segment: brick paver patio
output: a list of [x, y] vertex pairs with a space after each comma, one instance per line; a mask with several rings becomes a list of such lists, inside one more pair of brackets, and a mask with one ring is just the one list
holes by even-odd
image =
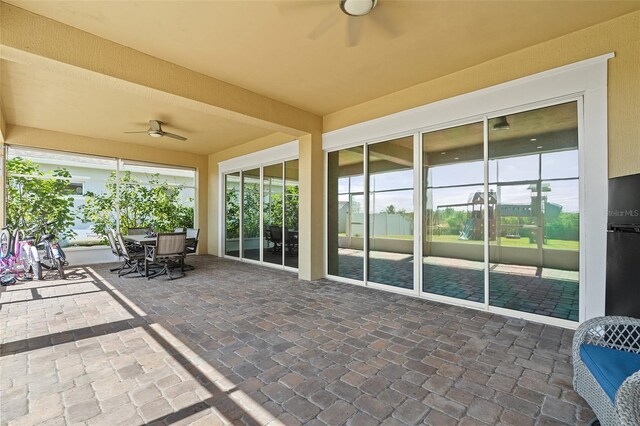
[[238, 423], [261, 424], [373, 425], [378, 424], [582, 424], [593, 416], [583, 401], [572, 390], [570, 348], [573, 331], [324, 280], [310, 283], [298, 281], [292, 273], [201, 255], [188, 261], [197, 268], [178, 280], [114, 277], [105, 265], [77, 269], [68, 281], [42, 281], [4, 288], [0, 296], [1, 424], [214, 424]]
[[[577, 321], [579, 309], [579, 294], [578, 271], [566, 271], [548, 268], [492, 263], [490, 267], [490, 305], [535, 314]], [[484, 262], [431, 256], [423, 258], [423, 291], [429, 293], [482, 303], [484, 299]], [[371, 281], [409, 289], [413, 288], [413, 256], [379, 252], [373, 252], [369, 265]], [[363, 281], [363, 251], [348, 249], [340, 249], [338, 259], [338, 276]]]

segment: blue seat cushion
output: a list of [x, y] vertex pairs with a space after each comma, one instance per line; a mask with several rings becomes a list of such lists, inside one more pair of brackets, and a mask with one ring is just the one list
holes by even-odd
[[636, 372], [640, 370], [640, 354], [589, 344], [583, 344], [580, 348], [580, 357], [612, 402], [615, 403], [615, 397], [618, 389], [627, 378]]

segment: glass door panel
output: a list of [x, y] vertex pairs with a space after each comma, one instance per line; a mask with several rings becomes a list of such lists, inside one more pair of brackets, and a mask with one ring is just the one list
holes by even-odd
[[229, 256], [239, 257], [240, 245], [239, 243], [240, 239], [240, 172], [237, 172], [225, 175], [225, 254]]
[[298, 224], [299, 206], [299, 160], [285, 161], [285, 198], [283, 240], [284, 264], [289, 267], [298, 268], [298, 234], [299, 228]]
[[579, 187], [578, 164], [578, 122], [576, 101], [489, 120], [489, 183], [495, 190], [497, 201], [495, 216], [496, 238], [491, 238], [490, 255], [489, 292], [491, 305], [536, 314], [577, 321], [579, 301]]
[[365, 221], [364, 200], [364, 148], [361, 146], [328, 153], [328, 274], [361, 281], [364, 281], [364, 225]]
[[[484, 302], [484, 228], [485, 206], [484, 194], [483, 123], [479, 122], [423, 134], [422, 142], [423, 168], [423, 260], [422, 291], [434, 294], [476, 302]], [[490, 213], [494, 207], [493, 194], [489, 201]]]
[[248, 170], [243, 172], [242, 176], [243, 200], [243, 209], [242, 213], [243, 219], [243, 258], [255, 260], [260, 260], [260, 242], [261, 238], [260, 233], [260, 168]]
[[282, 265], [283, 261], [283, 229], [282, 225], [283, 209], [283, 167], [282, 163], [263, 167], [263, 227], [264, 231], [263, 240], [263, 262]]
[[368, 281], [408, 289], [413, 289], [413, 219], [414, 215], [413, 190], [413, 137], [409, 136], [385, 142], [368, 145], [369, 198], [368, 263]]

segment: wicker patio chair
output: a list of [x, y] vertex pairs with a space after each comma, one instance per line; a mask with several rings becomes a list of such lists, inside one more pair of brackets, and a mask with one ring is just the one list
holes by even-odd
[[[578, 327], [573, 340], [574, 390], [587, 401], [595, 413], [600, 424], [604, 426], [625, 426], [640, 425], [640, 320], [634, 318], [614, 316], [596, 318], [586, 321]], [[614, 365], [605, 365], [601, 362], [594, 364], [594, 351], [616, 356]], [[623, 380], [616, 391], [616, 380], [608, 370], [613, 366], [618, 372], [617, 379]], [[595, 420], [591, 424], [598, 424]]]
[[[172, 275], [171, 270], [176, 266], [180, 266], [181, 271], [180, 277], [184, 276], [184, 260], [186, 252], [186, 232], [180, 232], [176, 233], [159, 233], [156, 238], [156, 245], [146, 245], [144, 260], [145, 276], [149, 279], [166, 273], [171, 280], [177, 277]], [[149, 275], [149, 269], [151, 265], [160, 265], [162, 268]]]

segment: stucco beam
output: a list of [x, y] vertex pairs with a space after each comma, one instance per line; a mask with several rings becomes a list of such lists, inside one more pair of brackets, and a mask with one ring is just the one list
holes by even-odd
[[35, 66], [70, 75], [130, 92], [143, 93], [153, 98], [174, 103], [252, 125], [297, 136], [321, 131], [322, 119], [318, 116], [267, 97], [140, 52], [61, 23], [29, 12], [0, 1], [0, 58]]
[[406, 167], [413, 167], [413, 154], [412, 150], [397, 145], [391, 146], [387, 144], [375, 145], [375, 150], [369, 154], [372, 159], [386, 160]]
[[7, 127], [6, 122], [4, 118], [3, 108], [2, 104], [2, 100], [0, 97], [0, 143], [6, 142], [7, 136]]

